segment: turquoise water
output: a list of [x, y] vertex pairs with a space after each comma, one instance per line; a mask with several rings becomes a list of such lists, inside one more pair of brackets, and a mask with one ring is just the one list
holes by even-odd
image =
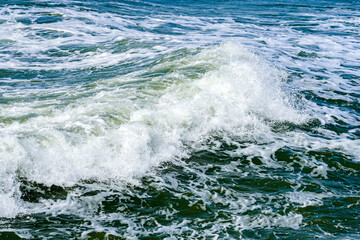
[[360, 239], [360, 233], [360, 23], [360, 5], [358, 1], [163, 1], [91, 1], [79, 0], [0, 1], [0, 239]]

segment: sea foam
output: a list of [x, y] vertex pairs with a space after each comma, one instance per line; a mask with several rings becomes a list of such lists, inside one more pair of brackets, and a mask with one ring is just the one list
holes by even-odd
[[[226, 139], [233, 138], [256, 141], [271, 141], [272, 137], [271, 122], [288, 121], [298, 123], [306, 119], [292, 107], [288, 100], [288, 96], [282, 89], [286, 74], [272, 66], [238, 43], [230, 42], [204, 50], [198, 54], [188, 56], [182, 59], [157, 65], [149, 71], [171, 68], [171, 72], [154, 79], [141, 91], [135, 83], [128, 89], [110, 86], [129, 78], [139, 78], [143, 73], [106, 80], [95, 89], [96, 94], [90, 97], [77, 99], [70, 105], [49, 111], [52, 105], [41, 108], [39, 116], [35, 116], [22, 123], [8, 125], [2, 132], [13, 141], [1, 144], [8, 145], [2, 152], [4, 156], [1, 160], [7, 168], [2, 169], [2, 173], [10, 174], [14, 182], [6, 184], [5, 188], [15, 185], [17, 178], [46, 185], [72, 186], [84, 181], [122, 181], [135, 183], [137, 179], [164, 162], [185, 158], [194, 150], [208, 148], [209, 140], [216, 146]], [[196, 77], [186, 77], [186, 72], [190, 69], [208, 69]], [[153, 82], [160, 81], [167, 84], [159, 88]], [[109, 122], [109, 115], [120, 120]], [[221, 140], [211, 140], [215, 136]], [[33, 103], [27, 103], [30, 108]], [[18, 192], [13, 195], [22, 195]], [[13, 202], [12, 198], [7, 199]]]

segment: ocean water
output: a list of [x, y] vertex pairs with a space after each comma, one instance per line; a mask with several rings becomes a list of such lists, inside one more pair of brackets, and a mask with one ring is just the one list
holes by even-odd
[[0, 239], [360, 239], [360, 1], [271, 0], [175, 1], [146, 0], [53, 0], [1, 0], [0, 5]]

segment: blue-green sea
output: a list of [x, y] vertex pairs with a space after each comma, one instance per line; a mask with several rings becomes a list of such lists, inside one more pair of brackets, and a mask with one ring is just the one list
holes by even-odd
[[130, 0], [0, 0], [0, 239], [250, 239], [360, 239], [360, 2], [356, 0]]

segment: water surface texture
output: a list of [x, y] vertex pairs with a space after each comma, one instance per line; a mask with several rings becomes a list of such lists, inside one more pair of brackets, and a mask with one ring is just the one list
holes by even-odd
[[131, 0], [125, 1], [59, 0], [55, 1], [3, 0], [0, 4], [0, 239], [360, 239], [360, 5], [358, 1], [311, 1], [260, 1], [189, 1]]

